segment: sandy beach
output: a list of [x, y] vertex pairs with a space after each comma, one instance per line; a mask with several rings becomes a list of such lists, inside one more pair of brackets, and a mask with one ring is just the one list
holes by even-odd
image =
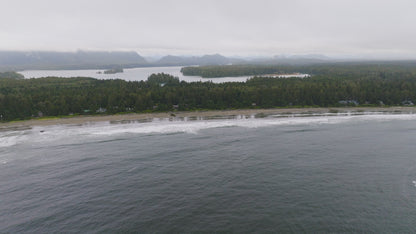
[[134, 121], [147, 120], [155, 118], [160, 118], [160, 119], [176, 117], [177, 118], [183, 118], [187, 117], [192, 118], [206, 118], [224, 116], [234, 116], [243, 115], [245, 116], [258, 115], [289, 114], [315, 114], [334, 113], [363, 112], [391, 112], [416, 113], [416, 107], [337, 107], [331, 108], [284, 108], [262, 109], [221, 110], [209, 111], [187, 111], [152, 113], [141, 113], [108, 115], [92, 116], [82, 116], [58, 118], [36, 119], [0, 123], [0, 130], [19, 129], [28, 128], [34, 126], [61, 125], [80, 125], [92, 122]]

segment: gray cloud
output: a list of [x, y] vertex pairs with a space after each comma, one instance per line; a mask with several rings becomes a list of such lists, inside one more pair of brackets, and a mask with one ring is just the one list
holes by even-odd
[[412, 28], [416, 20], [416, 2], [408, 0], [286, 0], [258, 0], [254, 1], [220, 0], [195, 1], [187, 0], [164, 1], [160, 0], [143, 1], [131, 0], [75, 0], [67, 1], [45, 0], [3, 0], [7, 8], [0, 15], [0, 49], [17, 50], [75, 50], [79, 49], [106, 50], [135, 50], [145, 55], [174, 53], [175, 54], [197, 54], [218, 52], [228, 55], [269, 55], [285, 53], [322, 53], [331, 55], [354, 54], [362, 54], [378, 56], [416, 56], [416, 47], [413, 42], [416, 37], [416, 31]]

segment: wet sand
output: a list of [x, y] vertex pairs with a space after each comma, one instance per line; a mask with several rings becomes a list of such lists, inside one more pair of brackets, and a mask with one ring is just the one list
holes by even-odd
[[291, 114], [317, 114], [332, 113], [363, 112], [391, 112], [416, 113], [416, 107], [343, 107], [341, 108], [335, 107], [333, 108], [285, 108], [263, 109], [252, 109], [230, 110], [200, 111], [175, 111], [159, 113], [143, 113], [107, 115], [93, 116], [82, 116], [58, 118], [36, 119], [21, 121], [15, 121], [4, 123], [0, 123], [0, 130], [22, 129], [29, 128], [33, 126], [62, 125], [78, 125], [93, 122], [111, 122], [134, 121], [147, 120], [155, 118], [173, 118], [171, 117], [183, 118], [187, 117], [192, 118], [205, 118], [225, 116], [234, 116], [243, 115], [247, 116], [256, 115]]

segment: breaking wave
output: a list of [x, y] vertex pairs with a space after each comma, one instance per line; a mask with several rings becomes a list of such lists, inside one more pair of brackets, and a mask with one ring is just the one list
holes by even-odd
[[416, 114], [364, 114], [357, 115], [344, 114], [340, 115], [274, 115], [263, 118], [257, 118], [254, 116], [234, 116], [233, 118], [223, 119], [187, 120], [189, 119], [155, 119], [149, 122], [128, 121], [128, 123], [118, 123], [102, 122], [90, 123], [82, 125], [66, 125], [38, 126], [24, 130], [13, 130], [0, 132], [0, 147], [9, 147], [14, 145], [27, 143], [32, 145], [41, 143], [58, 141], [62, 144], [67, 144], [82, 143], [89, 139], [127, 134], [164, 134], [179, 133], [198, 134], [199, 131], [216, 128], [238, 127], [247, 128], [258, 128], [274, 126], [315, 125], [348, 123], [352, 124], [360, 122], [371, 121], [416, 120]]

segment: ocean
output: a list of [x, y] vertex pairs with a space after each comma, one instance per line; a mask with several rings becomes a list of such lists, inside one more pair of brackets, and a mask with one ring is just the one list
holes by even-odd
[[0, 233], [255, 233], [298, 232], [317, 233], [340, 232], [383, 233], [415, 233], [416, 205], [416, 114], [359, 113], [355, 114], [307, 115], [241, 116], [217, 118], [154, 119], [145, 121], [101, 122], [78, 125], [37, 126], [32, 128], [0, 131]]

